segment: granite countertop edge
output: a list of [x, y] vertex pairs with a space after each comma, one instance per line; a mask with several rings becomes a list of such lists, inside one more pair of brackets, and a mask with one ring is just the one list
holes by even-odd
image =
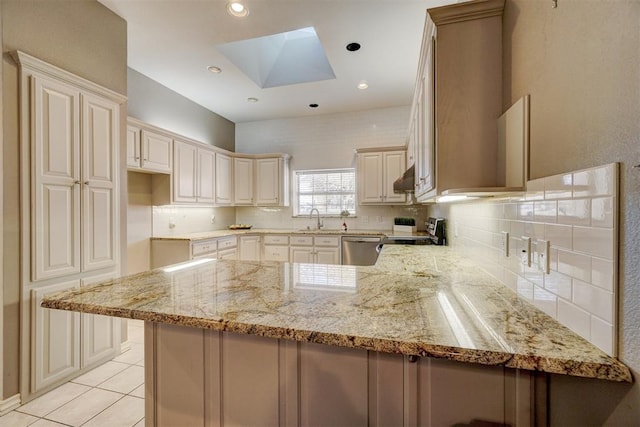
[[442, 358], [453, 361], [511, 368], [619, 382], [633, 382], [630, 371], [624, 364], [614, 358], [610, 358], [609, 363], [577, 361], [569, 359], [563, 360], [527, 354], [516, 354], [478, 349], [467, 349], [459, 347], [347, 335], [289, 328], [250, 324], [219, 319], [201, 318], [190, 316], [164, 314], [132, 309], [121, 309], [87, 305], [44, 298], [42, 306], [48, 308], [82, 312], [168, 324], [273, 338], [359, 349], [410, 356]]

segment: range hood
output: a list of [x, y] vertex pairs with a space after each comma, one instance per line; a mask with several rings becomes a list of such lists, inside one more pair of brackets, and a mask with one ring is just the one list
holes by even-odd
[[395, 193], [413, 193], [415, 190], [415, 165], [413, 165], [400, 177], [394, 181], [393, 185], [393, 189]]

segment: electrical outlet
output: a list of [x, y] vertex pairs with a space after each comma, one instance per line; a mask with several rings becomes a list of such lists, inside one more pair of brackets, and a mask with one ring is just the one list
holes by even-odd
[[537, 254], [538, 258], [537, 262], [539, 270], [546, 274], [550, 274], [550, 241], [546, 240], [537, 240]]
[[505, 231], [501, 232], [501, 250], [504, 257], [508, 257], [509, 255], [509, 233]]
[[174, 217], [170, 217], [169, 219], [169, 223], [168, 225], [170, 229], [171, 229], [175, 228], [176, 224], [175, 223], [175, 219]]
[[531, 266], [531, 239], [530, 237], [522, 236], [521, 238], [522, 242], [521, 257], [521, 261], [524, 266], [529, 267]]
[[210, 221], [212, 225], [213, 224], [215, 223], [215, 214], [212, 214], [211, 217]]

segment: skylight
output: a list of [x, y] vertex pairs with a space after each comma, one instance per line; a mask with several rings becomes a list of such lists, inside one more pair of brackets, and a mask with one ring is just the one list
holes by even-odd
[[335, 75], [325, 53], [321, 43], [313, 27], [305, 28], [273, 35], [219, 45], [217, 49], [261, 88], [269, 88], [324, 80], [335, 79]]

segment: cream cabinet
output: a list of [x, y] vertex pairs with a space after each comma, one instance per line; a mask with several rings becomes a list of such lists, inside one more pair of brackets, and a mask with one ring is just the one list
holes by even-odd
[[172, 198], [174, 202], [193, 203], [197, 201], [196, 185], [197, 177], [197, 147], [190, 144], [179, 141], [175, 141], [173, 151], [173, 171], [172, 175], [173, 187], [173, 196]]
[[255, 172], [256, 178], [255, 183], [255, 204], [259, 206], [289, 206], [289, 179], [288, 156], [277, 156], [279, 157], [261, 158], [255, 159]]
[[401, 204], [406, 202], [406, 195], [393, 193], [393, 182], [405, 172], [406, 168], [406, 150], [402, 147], [389, 148], [388, 151], [373, 151], [373, 149], [361, 149], [357, 150], [358, 156], [358, 190], [360, 204]]
[[240, 206], [244, 205], [267, 206], [289, 206], [289, 182], [288, 155], [258, 155], [257, 158], [233, 157], [234, 171], [234, 205]]
[[[42, 309], [39, 302], [49, 293], [81, 286], [103, 277], [113, 277], [120, 274], [120, 211], [119, 155], [121, 136], [120, 107], [126, 101], [125, 97], [23, 53], [15, 51], [14, 56], [20, 67], [20, 231], [20, 286], [21, 322], [20, 366], [20, 394], [26, 402], [32, 395], [54, 387], [81, 371], [114, 356], [120, 349], [119, 328], [111, 319], [83, 316], [62, 311]], [[129, 129], [135, 143], [140, 134]]]
[[[82, 367], [92, 366], [115, 356], [120, 353], [121, 334], [120, 319], [115, 317], [83, 313], [81, 315], [81, 330], [82, 342], [81, 353], [81, 361]], [[99, 282], [114, 279], [117, 274], [111, 273], [88, 277], [81, 280], [81, 286], [89, 286]]]
[[114, 278], [115, 274], [110, 273], [77, 279], [35, 288], [31, 292], [31, 309], [34, 334], [32, 360], [33, 368], [31, 390], [35, 392], [56, 384], [84, 368], [94, 366], [117, 355], [120, 350], [120, 319], [112, 317], [41, 308], [40, 304], [43, 297], [53, 293], [89, 285]]
[[80, 90], [40, 75], [31, 77], [33, 89], [34, 132], [32, 182], [32, 227], [31, 280], [36, 281], [104, 268], [116, 266], [118, 253], [117, 173], [118, 106], [115, 102], [89, 94], [80, 94]]
[[237, 259], [238, 240], [236, 236], [228, 236], [224, 237], [196, 240], [151, 238], [151, 268], [157, 268], [198, 258]]
[[261, 261], [261, 236], [257, 235], [246, 235], [244, 236], [240, 236], [239, 241], [239, 259], [245, 261]]
[[234, 200], [234, 205], [254, 205], [254, 159], [239, 157], [233, 157], [233, 180], [234, 190], [233, 194]]
[[498, 164], [499, 152], [496, 120], [502, 113], [502, 16], [505, 0], [486, 0], [465, 2], [429, 9], [424, 31], [417, 81], [412, 108], [409, 141], [413, 143], [416, 162], [415, 192], [418, 202], [430, 202], [439, 196], [458, 192], [491, 191], [506, 184], [500, 172], [505, 169]]
[[334, 236], [290, 236], [290, 262], [297, 263], [340, 264], [340, 237]]
[[142, 128], [139, 124], [130, 118], [127, 128], [127, 168], [130, 170], [155, 173], [171, 173], [172, 167], [172, 145], [173, 141], [171, 137]]
[[216, 152], [215, 157], [215, 196], [216, 204], [221, 205], [231, 205], [233, 201], [232, 191], [233, 187], [232, 158], [228, 155]]
[[80, 280], [71, 280], [31, 290], [31, 307], [33, 331], [33, 343], [32, 364], [33, 368], [31, 378], [30, 391], [34, 392], [57, 383], [80, 370], [80, 313], [58, 310], [44, 309], [39, 306], [44, 297], [50, 294], [79, 287]]
[[215, 176], [215, 153], [214, 151], [198, 145], [178, 140], [175, 140], [174, 147], [172, 182], [173, 195], [172, 202], [177, 203], [189, 203], [212, 204], [215, 202], [214, 190]]
[[289, 236], [283, 235], [263, 235], [263, 242], [262, 261], [272, 261], [289, 262]]

